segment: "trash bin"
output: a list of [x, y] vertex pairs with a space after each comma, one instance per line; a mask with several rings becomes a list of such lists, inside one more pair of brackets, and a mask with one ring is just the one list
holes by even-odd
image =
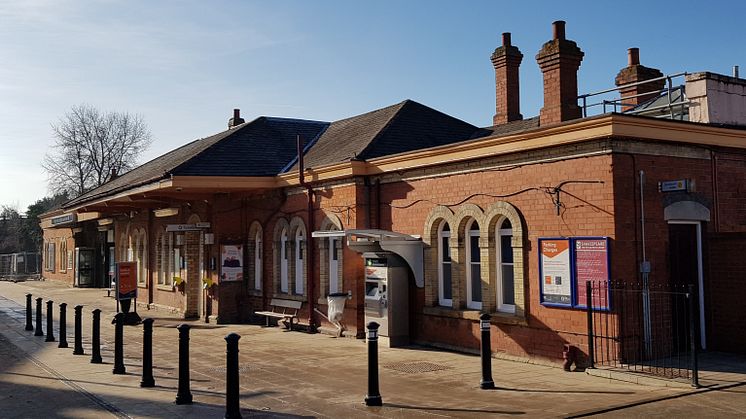
[[327, 296], [328, 308], [327, 316], [330, 322], [338, 328], [337, 335], [341, 337], [343, 328], [341, 322], [346, 301], [350, 296], [346, 293], [332, 293]]

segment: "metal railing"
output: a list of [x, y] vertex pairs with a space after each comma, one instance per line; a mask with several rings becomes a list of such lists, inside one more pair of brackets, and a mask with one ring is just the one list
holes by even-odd
[[[602, 366], [671, 379], [685, 379], [698, 386], [698, 360], [697, 321], [694, 286], [644, 287], [640, 284], [588, 282], [586, 286], [586, 303], [588, 330], [589, 366], [594, 367]], [[599, 301], [605, 302], [600, 307]]]
[[5, 279], [11, 279], [35, 276], [39, 275], [40, 271], [40, 265], [41, 259], [39, 253], [29, 252], [22, 252], [18, 253], [0, 254], [0, 278]]
[[[689, 73], [682, 72], [637, 82], [631, 83], [612, 88], [578, 96], [579, 105], [582, 109], [583, 118], [593, 114], [598, 114], [610, 112], [623, 112], [629, 114], [638, 114], [660, 118], [683, 119], [689, 103], [685, 96], [685, 83], [678, 81]], [[647, 92], [639, 94], [626, 96], [622, 98], [618, 96], [623, 90], [642, 85], [661, 82], [661, 80], [665, 80], [665, 87], [657, 92]], [[648, 97], [654, 94], [656, 97], [648, 101], [648, 105], [660, 99], [661, 103], [651, 106], [646, 106], [624, 101], [641, 97]], [[678, 80], [675, 85], [673, 80]]]

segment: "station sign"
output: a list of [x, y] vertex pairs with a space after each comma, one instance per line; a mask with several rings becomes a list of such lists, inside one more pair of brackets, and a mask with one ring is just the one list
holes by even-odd
[[51, 218], [51, 222], [52, 226], [57, 226], [66, 224], [73, 223], [77, 220], [74, 213], [69, 213], [71, 214], [67, 214]]
[[199, 231], [210, 228], [210, 222], [199, 222], [201, 223], [189, 224], [168, 224], [166, 227], [166, 231], [169, 232], [194, 231]]
[[678, 179], [680, 180], [663, 181], [658, 183], [659, 192], [693, 191], [693, 181], [686, 179]]

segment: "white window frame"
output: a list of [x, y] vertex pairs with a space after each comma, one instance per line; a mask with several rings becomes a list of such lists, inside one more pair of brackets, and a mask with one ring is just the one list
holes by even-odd
[[333, 237], [329, 237], [328, 261], [329, 265], [329, 294], [339, 292], [339, 280], [338, 257], [337, 244], [338, 238]]
[[[443, 231], [443, 228], [448, 225], [446, 221], [442, 221], [438, 227], [437, 240], [438, 257], [437, 261], [438, 271], [438, 298], [440, 306], [448, 307], [452, 307], [453, 303], [452, 298], [448, 299], [444, 298], [444, 277], [443, 275], [445, 264], [452, 274], [452, 261], [444, 262], [443, 258], [445, 254], [443, 247], [443, 238], [448, 238], [448, 254], [450, 254], [450, 244], [451, 236], [450, 225], [448, 231]], [[453, 278], [451, 274], [451, 289], [453, 282]]]
[[[473, 239], [479, 240], [479, 230], [472, 230], [471, 228], [477, 220], [472, 218], [466, 225], [464, 243], [466, 260], [466, 290], [467, 300], [466, 305], [468, 309], [481, 310], [482, 308], [482, 301], [477, 301], [473, 300], [472, 286], [474, 281], [480, 281], [479, 285], [481, 289], [481, 261], [473, 261], [472, 247], [471, 244]], [[473, 278], [472, 269], [474, 265], [478, 266], [480, 269], [480, 276], [477, 278]]]
[[[502, 258], [502, 238], [505, 236], [510, 236], [512, 241], [513, 232], [512, 228], [501, 228], [506, 219], [502, 219], [498, 225], [496, 237], [496, 281], [497, 281], [496, 290], [497, 310], [500, 312], [515, 314], [516, 306], [513, 304], [507, 304], [503, 303], [503, 267], [510, 266], [513, 271], [513, 275], [514, 291], [515, 289], [515, 278], [514, 263], [503, 263]], [[511, 253], [512, 251], [512, 244], [511, 246]]]
[[295, 246], [294, 265], [295, 275], [294, 294], [303, 295], [305, 291], [304, 282], [304, 269], [303, 244], [305, 236], [304, 230], [298, 227], [295, 237]]
[[280, 292], [284, 293], [288, 293], [288, 268], [287, 249], [288, 237], [287, 228], [283, 228], [280, 234], [280, 255], [279, 253], [280, 261]]
[[261, 230], [258, 230], [255, 235], [254, 250], [254, 290], [262, 290], [262, 234]]

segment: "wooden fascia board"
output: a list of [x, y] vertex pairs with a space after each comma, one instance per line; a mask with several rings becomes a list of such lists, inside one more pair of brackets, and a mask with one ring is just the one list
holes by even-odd
[[648, 118], [633, 118], [622, 115], [613, 115], [612, 129], [614, 137], [621, 137], [645, 139], [650, 139], [660, 141], [685, 143], [709, 146], [715, 146], [742, 149], [746, 149], [746, 130], [741, 130], [689, 123], [678, 123], [672, 121]]
[[277, 186], [277, 178], [273, 176], [256, 177], [238, 176], [172, 176], [172, 188], [182, 188], [183, 190], [196, 189], [225, 190], [225, 191], [234, 190], [268, 188], [272, 188]]
[[[306, 169], [305, 173], [304, 180], [308, 182], [315, 182], [345, 178], [367, 174], [369, 164], [362, 161], [345, 161], [347, 162], [337, 163], [325, 166]], [[298, 171], [294, 171], [278, 176], [277, 186], [298, 186], [300, 183], [298, 176]]]
[[172, 186], [172, 179], [163, 179], [163, 180], [126, 190], [116, 194], [89, 201], [75, 205], [74, 207], [68, 208], [68, 211], [73, 211], [78, 212], [85, 211], [85, 207], [104, 206], [108, 202], [123, 199], [131, 195], [141, 194], [153, 191], [171, 188]]
[[555, 146], [579, 142], [597, 138], [606, 138], [612, 135], [612, 125], [610, 116], [535, 131], [500, 137], [490, 137], [466, 143], [457, 144], [400, 155], [380, 158], [369, 161], [368, 174], [376, 174], [468, 160]]

